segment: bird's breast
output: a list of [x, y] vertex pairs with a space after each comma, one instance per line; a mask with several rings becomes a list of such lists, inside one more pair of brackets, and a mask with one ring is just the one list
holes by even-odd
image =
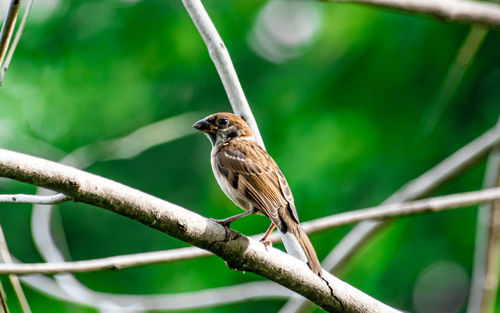
[[250, 209], [248, 202], [244, 200], [244, 196], [239, 194], [240, 193], [237, 187], [235, 188], [233, 183], [230, 181], [229, 177], [234, 175], [234, 173], [230, 173], [227, 169], [221, 168], [217, 165], [216, 158], [215, 156], [218, 150], [216, 145], [212, 151], [211, 160], [211, 164], [214, 175], [220, 187], [227, 197], [231, 200], [238, 206], [246, 211]]

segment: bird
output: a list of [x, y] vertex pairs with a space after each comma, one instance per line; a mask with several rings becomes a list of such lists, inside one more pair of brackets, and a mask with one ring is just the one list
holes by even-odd
[[211, 157], [211, 165], [216, 179], [222, 190], [231, 201], [246, 212], [220, 220], [214, 220], [228, 229], [231, 223], [241, 218], [255, 213], [268, 217], [271, 221], [271, 225], [261, 241], [267, 245], [271, 243], [266, 239], [276, 226], [282, 234], [291, 234], [298, 242], [312, 272], [321, 277], [322, 273], [321, 266], [314, 248], [307, 235], [300, 225], [292, 193], [285, 177], [275, 161], [255, 140], [252, 130], [243, 118], [231, 113], [223, 112], [210, 115], [196, 122], [193, 127], [207, 135], [212, 144]]

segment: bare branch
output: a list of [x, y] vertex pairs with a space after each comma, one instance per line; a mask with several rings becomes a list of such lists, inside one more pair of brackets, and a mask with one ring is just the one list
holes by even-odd
[[[159, 310], [172, 310], [191, 309], [207, 307], [257, 299], [282, 299], [292, 295], [293, 292], [277, 284], [266, 281], [260, 282], [252, 282], [236, 285], [191, 292], [166, 295], [143, 295], [115, 294], [98, 292], [96, 298], [100, 308], [104, 310], [116, 310], [118, 304], [121, 312]], [[89, 302], [85, 299], [74, 298], [68, 295], [67, 292], [51, 279], [40, 275], [30, 275], [21, 278], [24, 283], [29, 285], [40, 292], [63, 300], [88, 306]]]
[[427, 15], [443, 21], [457, 22], [482, 25], [496, 28], [500, 28], [500, 6], [491, 2], [484, 2], [465, 0], [323, 0], [330, 2], [345, 2], [358, 3], [395, 10], [403, 11], [409, 13]]
[[468, 206], [500, 199], [500, 188], [492, 188], [483, 190], [450, 195], [409, 202], [390, 204], [342, 213], [314, 220], [314, 221], [303, 223], [304, 229], [309, 232], [315, 232], [347, 224], [358, 222], [365, 220], [376, 220], [387, 219], [409, 215], [424, 213], [436, 212], [456, 208]]
[[440, 87], [434, 103], [430, 106], [422, 119], [421, 127], [424, 134], [430, 135], [438, 124], [443, 113], [451, 101], [467, 70], [470, 66], [488, 33], [488, 29], [475, 25], [471, 27], [469, 32], [458, 51], [452, 63], [449, 67], [448, 71]]
[[[25, 10], [24, 14], [13, 41], [5, 60], [5, 62], [2, 66], [0, 72], [0, 85], [2, 84], [5, 74], [9, 66], [13, 56], [15, 50], [19, 42], [25, 26], [26, 24], [27, 18], [31, 9], [33, 4], [33, 0], [28, 0], [28, 3]], [[0, 61], [0, 65], [2, 64]]]
[[[498, 202], [494, 202], [496, 205], [489, 203], [479, 206], [478, 213], [476, 231], [476, 236], [473, 267], [467, 311], [469, 313], [492, 312], [494, 311], [491, 306], [494, 302], [498, 285], [498, 269], [494, 268], [498, 266], [498, 234], [498, 217]], [[499, 186], [500, 172], [500, 148], [498, 146], [490, 152], [486, 169], [483, 185], [486, 188], [494, 186]], [[496, 127], [500, 129], [500, 119]], [[495, 276], [493, 280], [487, 278]]]
[[49, 274], [75, 272], [87, 272], [103, 270], [116, 270], [134, 266], [168, 262], [195, 258], [206, 255], [213, 255], [209, 252], [196, 247], [186, 247], [177, 249], [124, 255], [83, 261], [61, 262], [39, 263], [24, 263], [0, 264], [0, 274], [16, 273], [17, 274], [29, 274], [40, 273]]
[[[419, 177], [405, 185], [384, 201], [383, 204], [402, 202], [418, 198], [423, 196], [436, 189], [449, 179], [466, 169], [478, 159], [482, 157], [491, 149], [500, 142], [500, 128], [493, 127], [482, 135], [466, 145]], [[322, 263], [323, 267], [329, 271], [333, 271], [339, 267], [362, 245], [378, 231], [382, 229], [388, 222], [379, 221], [363, 221], [354, 227], [332, 250]], [[301, 298], [291, 298], [279, 312], [284, 313], [298, 312], [308, 303]]]
[[[11, 0], [11, 2], [0, 33], [0, 65], [2, 65], [6, 53], [9, 46], [12, 35], [14, 30], [15, 24], [21, 3], [21, 0]], [[2, 81], [0, 78], [0, 87], [2, 83]]]
[[69, 199], [71, 198], [61, 193], [59, 194], [47, 196], [33, 195], [22, 194], [0, 195], [0, 202], [20, 203], [43, 204], [57, 204], [71, 200]]
[[[323, 272], [323, 279], [311, 272], [306, 264], [274, 248], [267, 248], [260, 242], [241, 235], [231, 230], [227, 235], [224, 227], [195, 213], [137, 190], [107, 179], [53, 162], [6, 150], [0, 148], [0, 176], [6, 177], [65, 193], [75, 200], [107, 209], [135, 220], [186, 242], [210, 251], [224, 259], [230, 268], [253, 272], [270, 279], [306, 297], [326, 310], [333, 312], [366, 312], [366, 307], [372, 312], [395, 312], [397, 311], [381, 303], [333, 276], [327, 272]], [[233, 240], [226, 240], [228, 234]]]
[[190, 125], [200, 117], [198, 113], [189, 112], [176, 116], [172, 117], [144, 126], [125, 136], [117, 138], [92, 143], [79, 148], [69, 154], [59, 162], [79, 168], [86, 168], [98, 162], [133, 158], [146, 150], [150, 148], [185, 136], [194, 133], [194, 129]]
[[8, 306], [6, 302], [6, 298], [5, 289], [4, 291], [3, 285], [0, 280], [0, 303], [2, 311], [0, 312], [5, 313], [9, 313], [9, 312]]
[[[18, 276], [14, 274], [9, 274], [9, 280], [10, 280], [18, 300], [24, 313], [31, 313], [29, 305], [19, 280]], [[0, 225], [0, 253], [2, 260], [5, 264], [11, 264], [12, 260], [4, 234], [2, 227]]]
[[264, 148], [265, 147], [256, 122], [242, 88], [230, 57], [225, 45], [218, 33], [215, 27], [202, 4], [200, 0], [182, 0], [183, 4], [191, 17], [195, 25], [202, 37], [208, 49], [210, 57], [215, 65], [224, 87], [234, 112], [244, 118], [252, 129], [254, 133], [256, 141]]
[[499, 282], [500, 262], [500, 201], [497, 200], [493, 202], [491, 218], [489, 228], [489, 234], [487, 260], [487, 268], [481, 306], [481, 313], [485, 313], [494, 312]]
[[[385, 205], [342, 213], [302, 223], [304, 230], [308, 233], [316, 232], [339, 226], [353, 223], [369, 219], [386, 219], [416, 214], [443, 211], [449, 209], [468, 206], [500, 199], [500, 187], [483, 190], [431, 198], [418, 201]], [[0, 264], [0, 274], [30, 274], [39, 273], [50, 274], [66, 272], [85, 272], [112, 269], [120, 269], [128, 267], [196, 258], [202, 256], [211, 255], [207, 251], [190, 247], [170, 250], [124, 255], [83, 261], [44, 263]], [[268, 238], [274, 242], [279, 242], [280, 238], [276, 233]], [[263, 234], [251, 236], [255, 239], [261, 238]]]

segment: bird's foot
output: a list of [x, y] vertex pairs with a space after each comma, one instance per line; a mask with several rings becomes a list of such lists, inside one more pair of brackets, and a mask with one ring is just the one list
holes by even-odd
[[224, 227], [225, 231], [225, 240], [223, 241], [230, 241], [237, 238], [239, 234], [235, 231], [230, 228], [230, 225], [232, 221], [228, 221], [227, 219], [217, 220], [219, 219], [209, 218], [211, 220]]
[[269, 239], [263, 238], [259, 240], [261, 241], [260, 242], [264, 245], [267, 250], [268, 247], [272, 247], [272, 243]]

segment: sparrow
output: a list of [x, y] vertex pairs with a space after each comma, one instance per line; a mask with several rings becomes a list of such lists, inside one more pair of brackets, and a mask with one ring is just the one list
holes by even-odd
[[307, 260], [307, 264], [314, 273], [321, 277], [322, 269], [314, 249], [307, 235], [300, 225], [292, 194], [288, 184], [282, 172], [271, 156], [256, 142], [251, 129], [241, 117], [231, 113], [215, 113], [200, 120], [193, 125], [194, 128], [206, 134], [212, 143], [211, 158], [211, 165], [216, 179], [219, 185], [228, 198], [246, 212], [221, 220], [215, 221], [227, 228], [233, 222], [243, 217], [254, 213], [268, 217], [272, 222], [262, 241], [266, 243], [267, 238], [275, 227], [284, 234], [291, 233], [298, 242]]

